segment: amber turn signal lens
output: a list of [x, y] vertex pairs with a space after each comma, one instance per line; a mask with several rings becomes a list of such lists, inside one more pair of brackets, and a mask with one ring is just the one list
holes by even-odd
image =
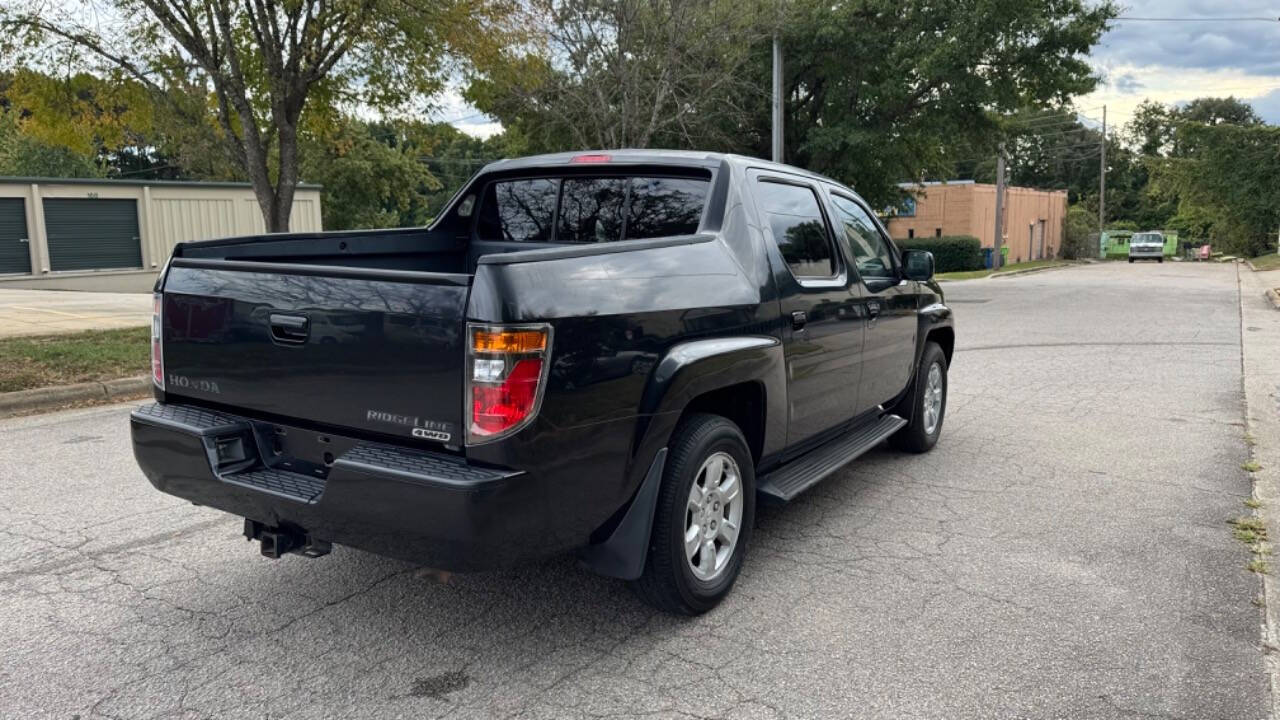
[[517, 353], [540, 352], [546, 348], [546, 332], [542, 330], [506, 330], [496, 331], [477, 329], [473, 331], [472, 342], [473, 351], [479, 353]]

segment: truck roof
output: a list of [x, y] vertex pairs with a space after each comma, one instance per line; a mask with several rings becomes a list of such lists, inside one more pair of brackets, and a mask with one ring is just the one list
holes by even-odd
[[615, 149], [611, 150], [587, 150], [537, 155], [495, 161], [483, 167], [481, 172], [501, 172], [515, 170], [553, 167], [583, 163], [579, 158], [589, 157], [601, 165], [608, 165], [612, 163], [630, 164], [716, 167], [722, 162], [774, 169], [803, 175], [815, 179], [842, 184], [825, 176], [797, 167], [749, 156], [726, 153], [700, 151], [657, 149]]

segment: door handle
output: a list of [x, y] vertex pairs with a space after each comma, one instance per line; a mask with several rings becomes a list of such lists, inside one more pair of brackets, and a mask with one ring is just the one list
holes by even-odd
[[793, 330], [803, 330], [807, 323], [807, 314], [803, 311], [795, 311], [791, 313], [792, 323]]
[[23, 243], [29, 243], [29, 238], [19, 238], [16, 242]]
[[272, 313], [269, 317], [271, 328], [272, 339], [283, 344], [303, 344], [309, 337], [309, 320], [304, 316]]

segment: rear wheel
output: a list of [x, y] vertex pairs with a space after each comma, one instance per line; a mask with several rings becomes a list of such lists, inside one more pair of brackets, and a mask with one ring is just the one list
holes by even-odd
[[684, 420], [674, 434], [660, 492], [643, 575], [631, 584], [639, 596], [651, 605], [668, 612], [695, 615], [711, 610], [729, 593], [740, 571], [754, 520], [755, 498], [755, 476], [751, 455], [740, 430], [730, 421], [717, 415], [695, 414]]
[[908, 424], [890, 438], [891, 445], [900, 450], [917, 453], [927, 452], [936, 444], [941, 431], [945, 413], [948, 382], [946, 355], [938, 344], [927, 341], [910, 392], [907, 416]]
[[1128, 260], [1129, 263], [1132, 264], [1134, 263], [1134, 258], [1130, 257]]

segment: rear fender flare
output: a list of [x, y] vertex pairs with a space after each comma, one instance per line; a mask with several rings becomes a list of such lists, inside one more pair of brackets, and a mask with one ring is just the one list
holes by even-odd
[[785, 439], [786, 423], [785, 362], [781, 343], [777, 338], [766, 336], [740, 336], [689, 341], [677, 344], [666, 353], [651, 374], [641, 400], [629, 481], [634, 490], [631, 499], [619, 513], [618, 521], [599, 542], [585, 549], [581, 557], [585, 565], [600, 574], [626, 579], [635, 579], [643, 569], [669, 440], [683, 411], [690, 401], [704, 393], [746, 382], [763, 383], [766, 412], [762, 454], [776, 443], [779, 450]]
[[770, 336], [737, 336], [690, 341], [677, 344], [667, 352], [651, 374], [640, 402], [640, 422], [637, 427], [636, 448], [644, 451], [649, 444], [655, 449], [666, 445], [680, 414], [692, 400], [702, 394], [744, 382], [759, 382], [764, 388], [766, 421], [763, 443], [767, 449], [775, 436], [781, 443], [785, 437], [786, 399], [785, 362], [781, 340]]

